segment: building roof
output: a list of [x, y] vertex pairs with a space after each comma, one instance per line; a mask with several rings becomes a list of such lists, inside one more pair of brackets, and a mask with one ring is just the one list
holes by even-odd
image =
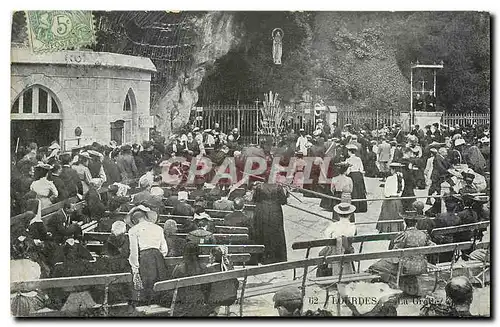
[[52, 52], [40, 54], [34, 54], [27, 48], [11, 48], [11, 60], [12, 64], [45, 64], [60, 65], [83, 66], [87, 66], [109, 68], [116, 68], [155, 72], [157, 71], [155, 66], [149, 58], [139, 57], [113, 53], [86, 51], [66, 51]]

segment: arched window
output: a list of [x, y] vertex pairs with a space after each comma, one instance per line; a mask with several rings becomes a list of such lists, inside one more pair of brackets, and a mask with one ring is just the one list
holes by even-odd
[[35, 85], [23, 91], [18, 97], [13, 104], [11, 110], [11, 114], [59, 114], [60, 110], [56, 100], [54, 94], [47, 89], [39, 85]]
[[132, 90], [133, 89], [129, 89], [126, 95], [123, 105], [123, 111], [133, 111], [135, 108], [136, 103], [135, 100], [135, 96]]

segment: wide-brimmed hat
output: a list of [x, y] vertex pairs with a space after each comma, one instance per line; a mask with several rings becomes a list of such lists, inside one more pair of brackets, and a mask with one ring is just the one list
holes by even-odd
[[194, 127], [196, 128], [193, 128], [192, 132], [196, 132], [200, 130], [200, 128], [198, 127]]
[[123, 151], [129, 151], [133, 148], [128, 144], [126, 144], [122, 146], [121, 149]]
[[97, 151], [93, 150], [92, 151], [91, 149], [87, 151], [90, 156], [92, 156], [99, 157], [103, 155]]
[[349, 127], [353, 125], [349, 123], [347, 124], [345, 124], [344, 127]]
[[463, 138], [459, 138], [454, 141], [454, 145], [457, 146], [462, 145], [466, 143], [464, 139]]
[[211, 133], [212, 131], [212, 129], [208, 128], [209, 129], [205, 129], [204, 132], [207, 133]]
[[428, 147], [433, 148], [439, 148], [445, 145], [445, 143], [439, 143], [435, 141], [434, 141], [428, 145], [430, 146]]
[[358, 149], [358, 147], [356, 145], [352, 144], [347, 144], [346, 147], [348, 150], [352, 150], [357, 151]]
[[89, 153], [87, 152], [83, 152], [77, 155], [80, 157], [80, 156], [88, 159], [89, 159], [91, 158]]
[[353, 205], [349, 203], [339, 203], [338, 205], [334, 206], [333, 210], [337, 213], [341, 215], [348, 215], [353, 213], [356, 209], [357, 208]]
[[34, 167], [37, 168], [41, 168], [46, 170], [50, 170], [54, 167], [50, 165], [42, 162], [40, 162]]
[[400, 168], [404, 166], [402, 163], [397, 162], [393, 162], [389, 164], [389, 167], [396, 168], [400, 167], [398, 168]]
[[49, 150], [60, 149], [61, 149], [60, 145], [56, 142], [54, 143], [52, 143], [48, 148]]
[[296, 286], [285, 286], [276, 292], [273, 297], [273, 300], [275, 304], [275, 307], [282, 305], [285, 303], [302, 300], [302, 294], [300, 288]]

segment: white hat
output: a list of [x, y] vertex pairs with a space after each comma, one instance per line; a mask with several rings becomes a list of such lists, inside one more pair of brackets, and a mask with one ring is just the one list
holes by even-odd
[[466, 143], [464, 139], [460, 138], [458, 139], [456, 139], [454, 143], [456, 147], [457, 146], [462, 145]]
[[196, 132], [200, 130], [200, 128], [198, 127], [196, 127], [191, 131]]
[[489, 138], [485, 136], [486, 137], [481, 138], [480, 141], [482, 143], [490, 143], [490, 138]]
[[179, 191], [177, 196], [178, 200], [187, 200], [188, 198], [188, 192], [184, 191]]
[[342, 202], [335, 206], [334, 206], [333, 210], [337, 213], [341, 215], [348, 215], [353, 213], [356, 209], [357, 208], [353, 205], [349, 203]]
[[316, 129], [313, 133], [314, 136], [319, 136], [321, 134], [321, 130], [320, 129]]
[[53, 143], [47, 148], [50, 150], [56, 149], [60, 149], [60, 147], [58, 143], [56, 142], [54, 143]]
[[394, 162], [390, 164], [389, 163], [389, 167], [403, 167], [403, 164], [396, 162]]
[[348, 150], [358, 150], [358, 147], [356, 145], [352, 144], [347, 144], [346, 147]]

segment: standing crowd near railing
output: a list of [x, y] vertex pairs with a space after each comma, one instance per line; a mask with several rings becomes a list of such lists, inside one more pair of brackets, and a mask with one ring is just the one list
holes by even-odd
[[[14, 315], [154, 315], [197, 316], [222, 315], [220, 308], [239, 303], [241, 316], [245, 298], [274, 292], [275, 307], [280, 315], [329, 315], [325, 310], [305, 311], [303, 307], [305, 288], [313, 284], [337, 289], [337, 297], [349, 298], [355, 290], [350, 283], [372, 282], [389, 285], [388, 293], [400, 288], [406, 294], [424, 295], [419, 277], [435, 271], [437, 286], [439, 273], [446, 270], [452, 275], [458, 257], [480, 267], [482, 275], [475, 278], [451, 277], [445, 288], [451, 300], [441, 307], [426, 310], [445, 315], [467, 315], [472, 299], [469, 289], [475, 283], [486, 284], [485, 276], [489, 267], [489, 130], [486, 126], [452, 127], [437, 124], [424, 127], [414, 126], [408, 134], [397, 124], [375, 132], [346, 125], [343, 130], [319, 122], [311, 136], [291, 130], [278, 137], [262, 136], [259, 146], [243, 147], [237, 127], [225, 135], [217, 125], [204, 131], [192, 126], [169, 138], [158, 137], [141, 145], [94, 144], [62, 153], [57, 141], [40, 150], [35, 143], [13, 160], [11, 187], [11, 252], [12, 310]], [[305, 260], [288, 261], [282, 204], [331, 221], [325, 232], [325, 242], [318, 258], [309, 258], [310, 245]], [[248, 277], [276, 271], [302, 268], [302, 278], [271, 286], [246, 288]], [[353, 253], [359, 225], [373, 223], [380, 234], [365, 237], [362, 242], [390, 240], [389, 250], [383, 252], [367, 253]], [[394, 315], [399, 291], [388, 297], [381, 295], [368, 313], [352, 303], [348, 305], [354, 315]], [[287, 202], [297, 192], [321, 198], [321, 207], [332, 212], [331, 218]], [[357, 213], [367, 212], [367, 201], [383, 201], [378, 221], [356, 222]], [[381, 178], [384, 198], [366, 199], [365, 177]], [[414, 191], [428, 188], [427, 210]], [[265, 167], [260, 170], [247, 165], [249, 158], [260, 158]], [[359, 271], [360, 261], [381, 259], [364, 272]], [[212, 166], [209, 170], [199, 169], [204, 158], [209, 158]], [[310, 277], [310, 267], [316, 270], [316, 277]], [[237, 170], [231, 179], [231, 167]], [[178, 156], [184, 160], [169, 161]], [[325, 309], [330, 296], [327, 291]]]

